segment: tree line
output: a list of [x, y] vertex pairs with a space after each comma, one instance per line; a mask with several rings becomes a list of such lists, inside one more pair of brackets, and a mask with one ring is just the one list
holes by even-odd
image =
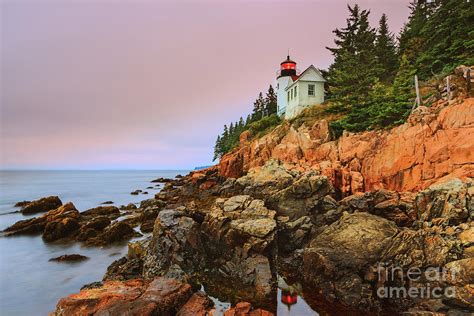
[[272, 85], [270, 85], [265, 95], [265, 97], [261, 91], [253, 104], [253, 112], [247, 116], [245, 120], [241, 117], [237, 122], [232, 122], [228, 125], [224, 125], [222, 134], [218, 135], [214, 148], [214, 160], [219, 159], [220, 157], [234, 148], [239, 144], [239, 137], [242, 132], [250, 129], [253, 133], [261, 131], [272, 126], [277, 125], [280, 121], [277, 116], [277, 97], [274, 89]]
[[[357, 5], [348, 6], [349, 14], [345, 27], [335, 29], [334, 47], [328, 47], [334, 57], [334, 61], [324, 73], [328, 82], [327, 88], [328, 112], [339, 114], [341, 119], [331, 122], [331, 128], [339, 135], [343, 130], [354, 131], [388, 128], [406, 121], [415, 100], [414, 79], [415, 73], [422, 80], [450, 73], [455, 67], [461, 64], [474, 65], [474, 0], [414, 0], [409, 4], [410, 12], [408, 20], [397, 37], [388, 29], [388, 16], [383, 13], [376, 28], [369, 24], [370, 10], [362, 9]], [[261, 92], [254, 103], [253, 112], [247, 116], [245, 122], [242, 117], [236, 122], [224, 126], [223, 132], [217, 138], [214, 150], [214, 161], [237, 146], [240, 134], [246, 130], [250, 130], [255, 134], [278, 124], [276, 95], [271, 85], [265, 96]]]
[[335, 47], [328, 48], [334, 56], [334, 61], [328, 69], [327, 79], [329, 83], [328, 98], [330, 104], [327, 111], [345, 115], [341, 119], [331, 124], [334, 130], [340, 134], [342, 130], [357, 131], [390, 127], [404, 122], [410, 113], [414, 99], [414, 75], [416, 74], [422, 79], [427, 79], [435, 75], [447, 74], [460, 64], [473, 64], [474, 38], [474, 8], [472, 0], [415, 0], [410, 3], [410, 15], [397, 39], [389, 29], [386, 14], [381, 15], [377, 28], [370, 27], [369, 20], [370, 10], [361, 9], [358, 5], [348, 6], [349, 14], [345, 27], [334, 30], [335, 38]]

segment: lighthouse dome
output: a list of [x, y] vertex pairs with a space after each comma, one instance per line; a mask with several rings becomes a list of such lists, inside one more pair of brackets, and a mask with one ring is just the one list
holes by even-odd
[[291, 76], [295, 76], [297, 71], [296, 68], [296, 62], [290, 59], [290, 56], [288, 55], [286, 60], [283, 61], [280, 65], [281, 65], [280, 69], [280, 73], [278, 77]]

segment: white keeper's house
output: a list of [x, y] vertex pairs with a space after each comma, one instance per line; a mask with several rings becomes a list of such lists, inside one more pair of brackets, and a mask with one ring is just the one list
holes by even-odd
[[324, 84], [326, 81], [319, 70], [312, 65], [302, 72], [300, 74], [296, 67], [296, 62], [292, 61], [288, 55], [287, 59], [281, 63], [281, 67], [277, 74], [277, 97], [278, 115], [286, 119], [290, 119], [296, 116], [304, 109], [310, 106], [323, 103], [324, 101]]

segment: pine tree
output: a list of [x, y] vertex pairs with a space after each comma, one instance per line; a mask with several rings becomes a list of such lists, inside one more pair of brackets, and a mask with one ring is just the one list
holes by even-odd
[[251, 114], [247, 115], [246, 122], [245, 120], [245, 125], [247, 125], [251, 123], [251, 115], [249, 115]]
[[384, 105], [379, 113], [377, 125], [380, 127], [389, 127], [403, 123], [409, 115], [415, 98], [414, 87], [414, 76], [416, 72], [415, 68], [409, 62], [407, 57], [403, 55], [400, 62], [400, 67], [395, 78], [392, 89], [391, 96]]
[[266, 94], [265, 101], [265, 112], [267, 116], [278, 113], [277, 112], [277, 97], [272, 85], [270, 85]]
[[260, 92], [258, 97], [255, 101], [254, 103], [254, 107], [252, 115], [253, 120], [258, 120], [262, 118], [264, 113], [265, 103], [262, 92]]
[[245, 125], [244, 121], [242, 117], [241, 116], [238, 123], [238, 127], [240, 130], [241, 128], [242, 130]]
[[377, 72], [380, 71], [374, 51], [375, 31], [369, 24], [368, 18], [370, 11], [359, 9], [358, 4], [353, 7], [348, 6], [350, 16], [347, 20], [347, 24], [345, 28], [335, 30], [336, 38], [335, 43], [337, 47], [333, 48], [327, 48], [334, 54], [334, 63], [329, 67], [328, 80], [330, 83], [330, 98], [333, 102], [332, 111], [339, 112], [347, 111], [351, 107], [363, 106], [370, 90], [377, 80]]
[[228, 140], [229, 136], [229, 131], [227, 125], [224, 125], [222, 137], [221, 137], [223, 149], [224, 147], [224, 145], [227, 140]]
[[423, 39], [423, 47], [417, 59], [416, 64], [419, 71], [419, 75], [423, 78], [428, 78], [435, 74], [444, 74], [451, 71], [460, 64], [465, 63], [471, 65], [474, 61], [473, 51], [474, 45], [474, 2], [465, 0], [438, 0], [435, 7], [430, 7], [433, 11], [421, 30], [420, 34]]
[[431, 14], [433, 10], [433, 4], [428, 0], [413, 0], [410, 4], [410, 13], [408, 21], [404, 26], [402, 31], [399, 36], [399, 50], [398, 54], [401, 58], [404, 54], [410, 64], [414, 64], [420, 53], [424, 40], [421, 33], [425, 25], [428, 18]]
[[234, 125], [231, 121], [229, 128], [229, 132], [228, 132], [230, 137], [233, 135], [234, 131]]
[[336, 47], [332, 48], [326, 47], [334, 55], [334, 61], [329, 68], [327, 78], [330, 83], [329, 96], [333, 101], [334, 103], [333, 109], [339, 112], [344, 111], [351, 100], [348, 88], [353, 77], [344, 70], [355, 67], [353, 56], [355, 52], [354, 41], [355, 34], [357, 30], [359, 17], [360, 14], [358, 5], [355, 5], [352, 9], [349, 5], [350, 16], [346, 21], [346, 27], [341, 29], [335, 29], [333, 32], [337, 38], [334, 40]]
[[218, 135], [217, 138], [214, 148], [214, 152], [213, 161], [217, 160], [215, 159], [220, 159], [223, 153], [222, 150], [222, 141], [220, 135]]
[[386, 83], [391, 83], [393, 80], [395, 75], [398, 68], [398, 63], [396, 51], [396, 47], [394, 37], [392, 33], [390, 33], [387, 22], [387, 17], [384, 13], [379, 21], [379, 25], [375, 42], [375, 53], [377, 60], [379, 67], [380, 65], [379, 81]]

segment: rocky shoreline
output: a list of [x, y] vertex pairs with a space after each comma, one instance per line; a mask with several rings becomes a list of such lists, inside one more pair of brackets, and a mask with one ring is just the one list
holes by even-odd
[[[408, 185], [407, 178], [401, 178], [400, 187], [410, 186], [410, 190], [392, 190], [374, 187], [368, 173], [362, 173], [362, 186], [354, 182], [355, 168], [343, 183], [326, 169], [299, 167], [264, 154], [258, 164], [235, 177], [229, 177], [228, 170], [241, 171], [249, 163], [233, 159], [235, 166], [230, 165], [231, 157], [238, 157], [248, 144], [245, 140], [242, 146], [216, 166], [172, 179], [156, 179], [166, 185], [153, 198], [118, 208], [107, 204], [80, 213], [72, 203], [41, 207], [39, 201], [21, 203], [25, 209], [32, 203], [45, 214], [18, 222], [5, 230], [5, 236], [24, 234], [41, 234], [46, 242], [73, 240], [92, 246], [101, 246], [143, 234], [150, 234], [141, 240], [129, 243], [127, 255], [111, 264], [100, 281], [84, 286], [79, 293], [61, 299], [52, 315], [111, 315], [120, 314], [143, 315], [212, 315], [216, 312], [211, 296], [233, 304], [223, 315], [271, 315], [276, 313], [278, 287], [280, 283], [292, 284], [285, 290], [290, 300], [297, 291], [313, 309], [322, 315], [471, 315], [474, 311], [474, 184], [469, 170], [473, 166], [468, 154], [462, 156], [467, 162], [424, 183], [420, 187]], [[449, 152], [459, 153], [472, 145], [468, 137], [466, 142], [451, 143]], [[362, 161], [362, 171], [366, 163], [358, 149], [352, 158], [345, 161]], [[466, 118], [458, 128], [467, 134], [472, 127]], [[438, 109], [445, 127], [452, 113]], [[472, 98], [468, 102], [446, 105], [453, 111], [459, 104], [473, 109]], [[440, 118], [431, 116], [431, 125]], [[400, 135], [400, 131], [394, 128], [393, 133]], [[391, 182], [383, 182], [390, 188]], [[444, 160], [451, 161], [454, 155]]]
[[[144, 209], [156, 209], [152, 236], [143, 240], [130, 243], [128, 254], [110, 265], [102, 281], [84, 287], [81, 292], [60, 300], [54, 315], [121, 313], [148, 315], [212, 315], [213, 307], [208, 295], [215, 295], [236, 305], [224, 315], [237, 315], [236, 309], [246, 310], [238, 315], [270, 315], [276, 312], [276, 290], [279, 276], [298, 284], [306, 298], [317, 297], [314, 302], [307, 298], [308, 304], [323, 315], [352, 314], [467, 315], [473, 311], [474, 243], [473, 206], [474, 182], [456, 179], [416, 193], [379, 190], [337, 199], [334, 188], [328, 178], [313, 171], [300, 173], [287, 169], [276, 161], [270, 161], [262, 167], [238, 179], [226, 179], [220, 176], [217, 167], [192, 173], [183, 178], [173, 180], [152, 199], [142, 202], [137, 220], [127, 220], [135, 226], [145, 218]], [[454, 288], [455, 297], [443, 295], [439, 298], [387, 298], [378, 296], [378, 289], [386, 287], [427, 288], [436, 286], [442, 289]], [[388, 272], [391, 264], [405, 272], [419, 269], [421, 276], [415, 281], [398, 274], [393, 278], [380, 278], [380, 266]], [[110, 216], [110, 211], [93, 209], [76, 216], [79, 223], [89, 223], [91, 214], [99, 218]], [[433, 267], [442, 268], [444, 275], [434, 282], [425, 278], [424, 273]], [[200, 291], [202, 284], [206, 284], [206, 294]], [[72, 233], [68, 238], [77, 238], [80, 234]], [[78, 233], [83, 227], [87, 224], [79, 224]]]

